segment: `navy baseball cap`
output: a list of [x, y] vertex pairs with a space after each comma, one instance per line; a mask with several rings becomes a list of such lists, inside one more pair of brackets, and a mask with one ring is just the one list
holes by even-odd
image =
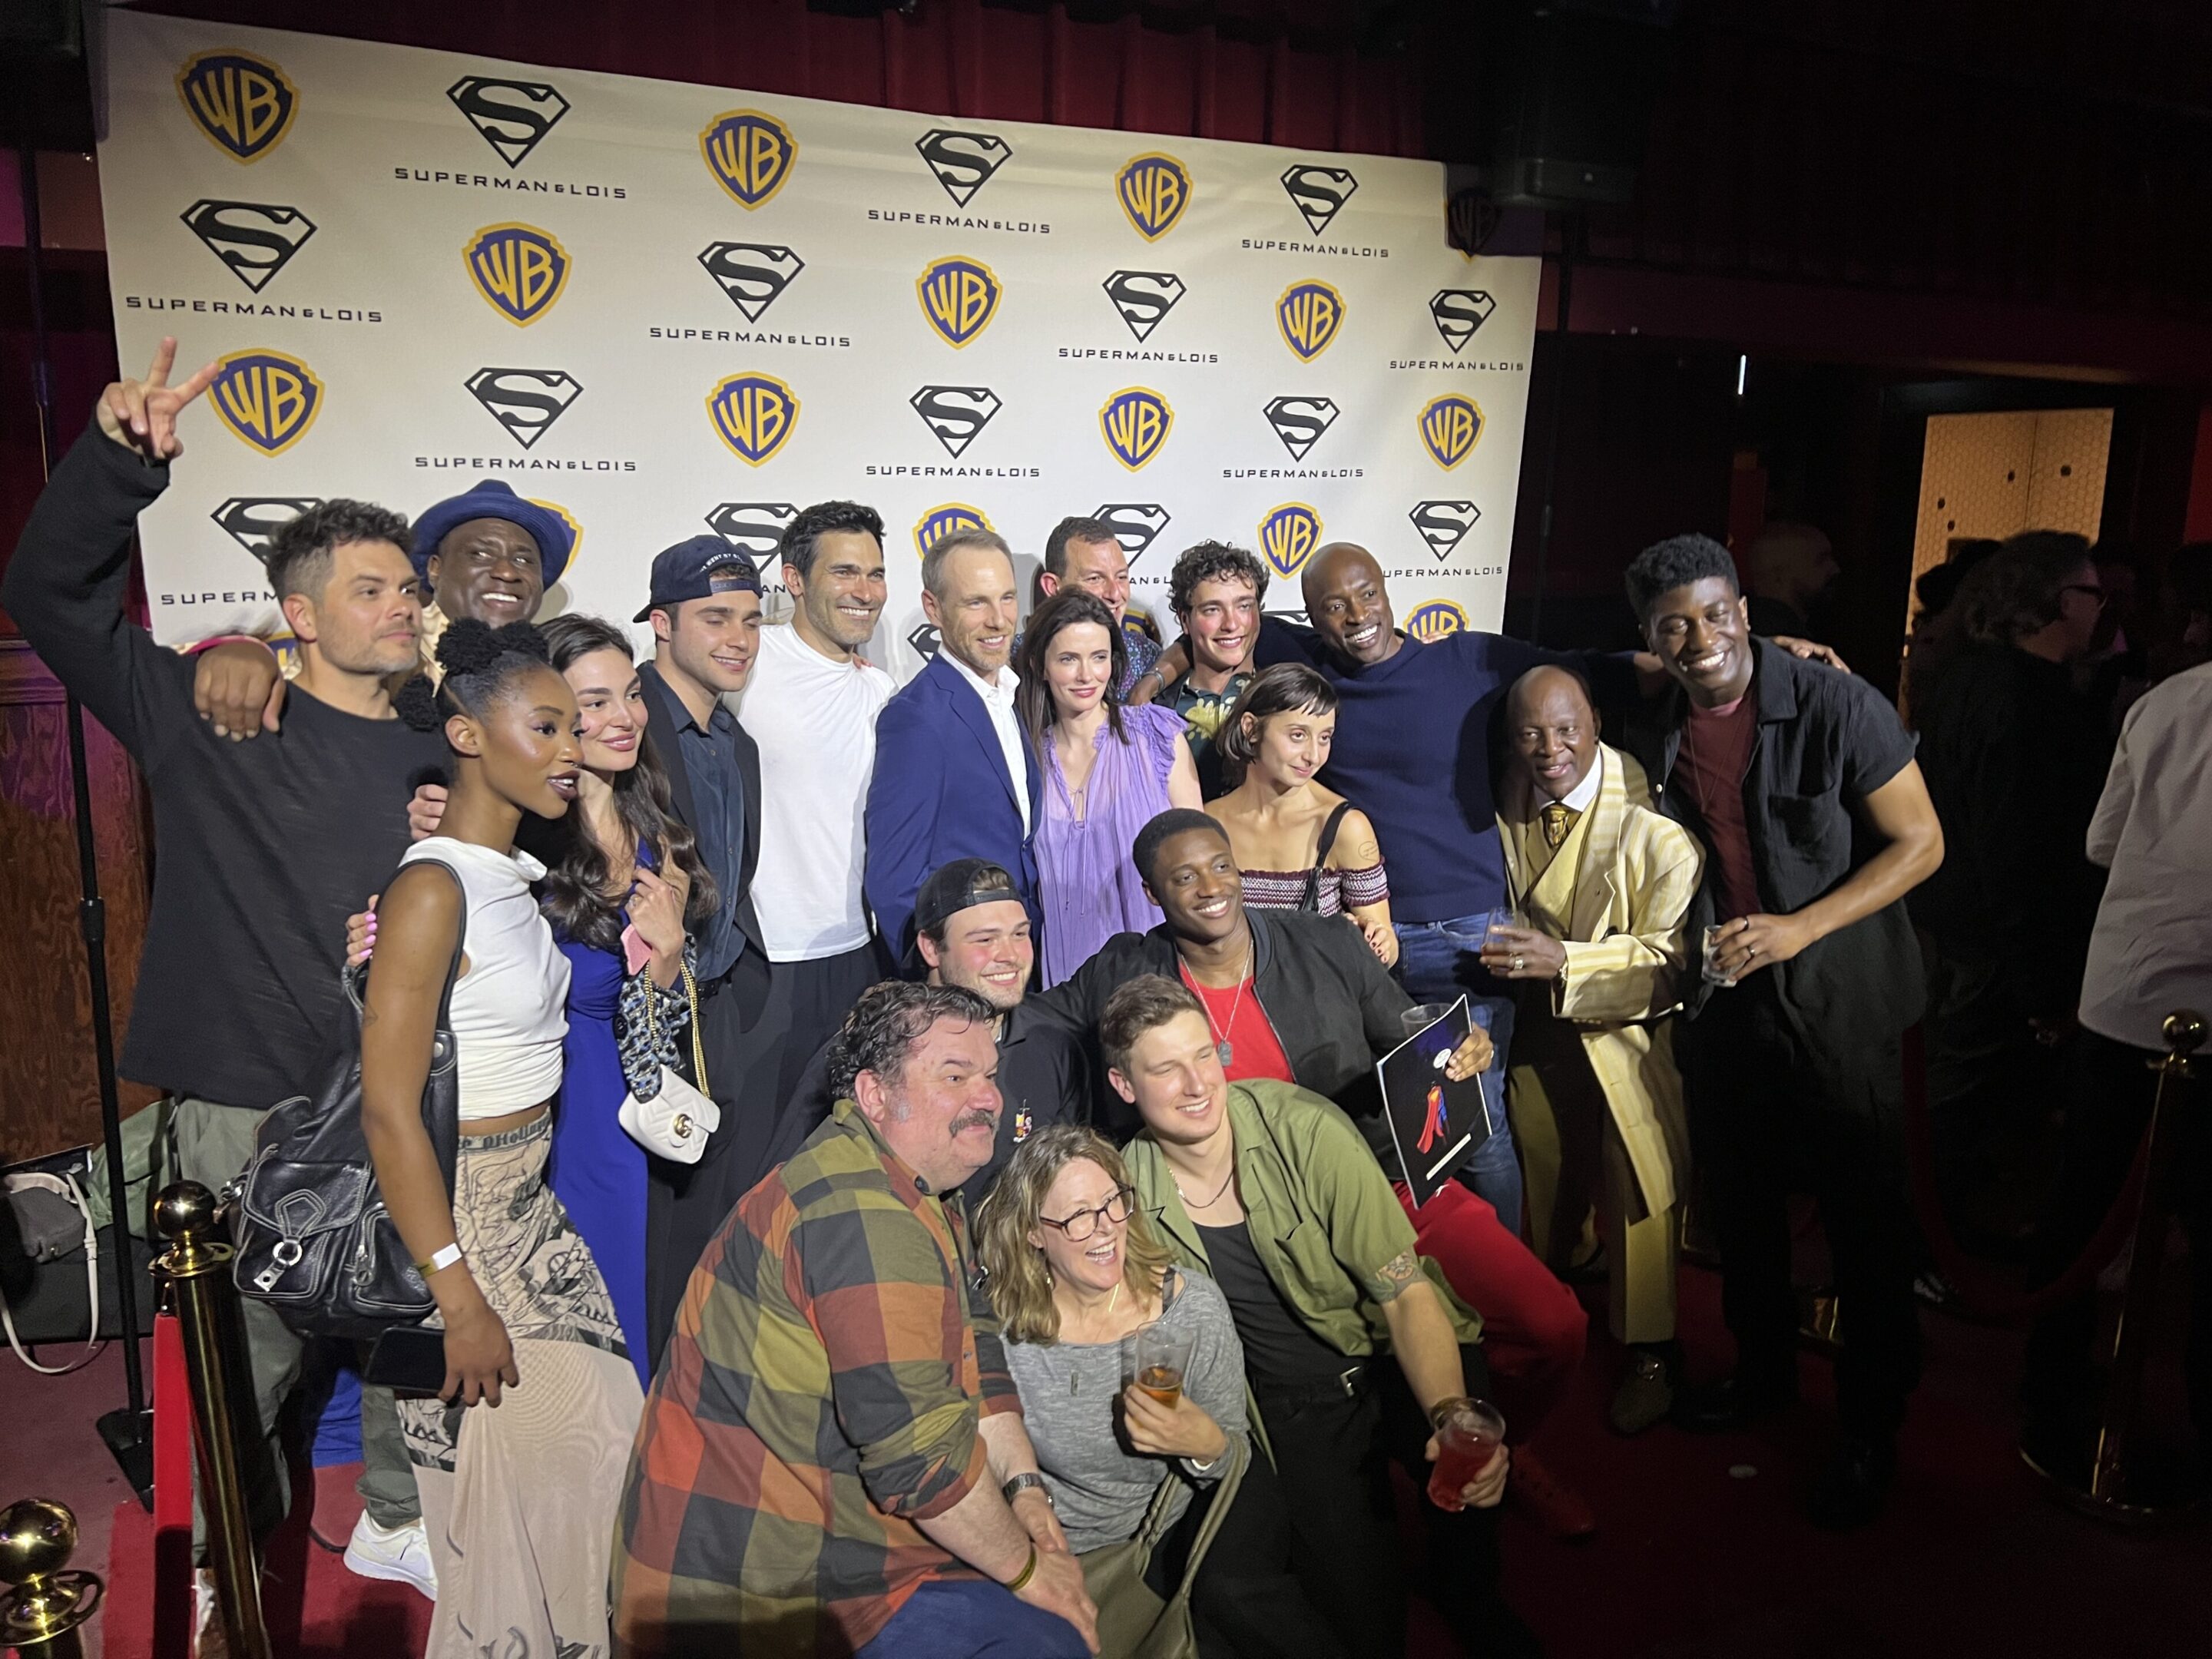
[[647, 621], [652, 611], [720, 592], [763, 592], [761, 580], [752, 560], [721, 536], [703, 533], [663, 550], [652, 562], [649, 600], [633, 619], [640, 623]]
[[561, 514], [519, 496], [504, 481], [486, 478], [465, 493], [435, 503], [416, 519], [413, 560], [419, 577], [428, 582], [428, 562], [446, 536], [460, 525], [478, 519], [496, 519], [515, 525], [531, 536], [540, 552], [543, 582], [548, 587], [559, 580], [573, 551], [574, 534]]

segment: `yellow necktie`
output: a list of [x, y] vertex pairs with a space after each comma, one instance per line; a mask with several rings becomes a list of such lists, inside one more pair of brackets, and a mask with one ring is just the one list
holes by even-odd
[[1547, 848], [1556, 852], [1565, 842], [1578, 814], [1560, 802], [1553, 801], [1544, 805], [1540, 812], [1541, 825]]

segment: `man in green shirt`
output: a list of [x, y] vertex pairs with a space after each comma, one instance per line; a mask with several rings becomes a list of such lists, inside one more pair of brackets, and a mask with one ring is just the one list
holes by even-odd
[[[1478, 1316], [1452, 1293], [1435, 1262], [1417, 1255], [1413, 1228], [1358, 1130], [1329, 1101], [1293, 1085], [1264, 1079], [1228, 1084], [1202, 1006], [1186, 988], [1160, 975], [1139, 975], [1118, 989], [1107, 1004], [1099, 1030], [1111, 1085], [1146, 1125], [1126, 1152], [1138, 1202], [1182, 1265], [1214, 1279], [1229, 1301], [1244, 1350], [1255, 1425], [1280, 1474], [1301, 1578], [1346, 1646], [1359, 1653], [1404, 1652], [1408, 1591], [1388, 1466], [1395, 1459], [1424, 1487], [1437, 1451], [1431, 1413], [1487, 1387]], [[1449, 1511], [1425, 1500], [1431, 1599], [1469, 1654], [1525, 1656], [1540, 1651], [1534, 1637], [1502, 1600], [1496, 1521], [1510, 1459], [1502, 1445]]]

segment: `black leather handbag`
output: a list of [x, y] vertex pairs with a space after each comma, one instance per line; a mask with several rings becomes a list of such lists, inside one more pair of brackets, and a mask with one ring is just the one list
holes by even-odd
[[[234, 1279], [239, 1291], [273, 1308], [290, 1328], [302, 1334], [370, 1340], [391, 1327], [420, 1322], [434, 1310], [434, 1299], [384, 1205], [362, 1124], [361, 981], [366, 975], [348, 969], [344, 983], [356, 1015], [319, 1066], [311, 1091], [278, 1103], [257, 1129], [255, 1156], [232, 1189], [235, 1200]], [[450, 1003], [463, 955], [466, 923], [465, 888], [460, 924], [441, 1002], [421, 1111], [450, 1200], [454, 1185], [459, 1117], [458, 1048], [450, 1027]], [[460, 885], [459, 874], [440, 860], [422, 860], [441, 867]]]

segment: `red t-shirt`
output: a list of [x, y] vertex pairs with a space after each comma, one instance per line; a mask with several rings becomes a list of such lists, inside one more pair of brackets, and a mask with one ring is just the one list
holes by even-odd
[[1756, 708], [1749, 691], [1732, 703], [1708, 709], [1691, 704], [1678, 752], [1676, 772], [1704, 821], [1716, 877], [1720, 922], [1763, 911], [1747, 825], [1742, 789], [1757, 735]]
[[1229, 1042], [1232, 1053], [1224, 1069], [1228, 1080], [1236, 1081], [1265, 1079], [1296, 1083], [1291, 1065], [1271, 1023], [1257, 1000], [1253, 981], [1248, 977], [1240, 986], [1218, 989], [1200, 985], [1181, 963], [1178, 974], [1205, 1006], [1216, 1042]]

